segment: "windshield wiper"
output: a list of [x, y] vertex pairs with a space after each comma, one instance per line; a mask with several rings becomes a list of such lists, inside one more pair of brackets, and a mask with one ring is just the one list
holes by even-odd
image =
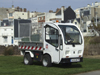
[[74, 39], [69, 39], [68, 42], [68, 44], [72, 44], [73, 47], [75, 47], [75, 44], [73, 43]]

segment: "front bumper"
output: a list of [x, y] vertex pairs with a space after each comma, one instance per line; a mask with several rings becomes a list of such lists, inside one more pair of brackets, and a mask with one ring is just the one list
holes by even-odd
[[76, 58], [62, 58], [60, 63], [70, 63], [79, 62], [83, 62], [83, 57], [78, 57]]

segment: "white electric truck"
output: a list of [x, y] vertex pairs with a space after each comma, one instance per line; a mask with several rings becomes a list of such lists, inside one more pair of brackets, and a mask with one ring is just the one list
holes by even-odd
[[[21, 40], [19, 43], [19, 49], [21, 53], [21, 55], [24, 55], [24, 63], [25, 65], [29, 65], [33, 64], [33, 62], [34, 60], [41, 61], [43, 65], [43, 66], [48, 67], [52, 65], [52, 63], [57, 63], [55, 64], [64, 63], [69, 64], [67, 63], [82, 62], [83, 60], [84, 44], [84, 39], [82, 34], [80, 30], [75, 24], [69, 23], [57, 23], [47, 22], [49, 23], [45, 23], [39, 26], [38, 24], [36, 25], [31, 23], [31, 24], [28, 23], [26, 27], [25, 26], [27, 24], [20, 24], [19, 27], [20, 36]], [[21, 35], [24, 35], [24, 33], [27, 33], [27, 30], [29, 34], [23, 37]], [[25, 29], [23, 30], [25, 31], [21, 31], [24, 29], [20, 29], [22, 28], [25, 27]], [[37, 26], [39, 27], [36, 27]]]

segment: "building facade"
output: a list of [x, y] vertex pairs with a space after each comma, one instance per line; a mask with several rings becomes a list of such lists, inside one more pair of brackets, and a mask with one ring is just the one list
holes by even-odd
[[79, 8], [75, 10], [76, 14], [76, 17], [79, 18], [80, 18], [81, 30], [84, 32], [88, 32], [88, 27], [92, 25], [92, 20], [94, 20], [95, 25], [100, 24], [100, 3], [98, 2], [94, 2], [96, 3], [92, 3], [92, 5], [89, 4], [85, 7]]
[[1, 26], [0, 29], [0, 45], [8, 46], [9, 45], [13, 45], [14, 41], [14, 31], [13, 26]]

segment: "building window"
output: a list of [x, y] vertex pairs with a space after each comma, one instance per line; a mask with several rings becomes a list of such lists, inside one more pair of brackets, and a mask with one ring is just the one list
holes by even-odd
[[86, 22], [83, 22], [83, 24], [86, 24]]
[[13, 36], [11, 39], [11, 43], [13, 44]]
[[39, 17], [39, 22], [41, 19], [41, 17]]
[[42, 16], [42, 21], [44, 19]]
[[42, 20], [44, 20], [44, 16], [43, 15]]
[[9, 17], [12, 17], [14, 15], [11, 13], [9, 13]]
[[14, 25], [13, 21], [9, 21], [9, 25], [11, 26]]
[[2, 37], [4, 38], [4, 43], [7, 43], [7, 36]]

